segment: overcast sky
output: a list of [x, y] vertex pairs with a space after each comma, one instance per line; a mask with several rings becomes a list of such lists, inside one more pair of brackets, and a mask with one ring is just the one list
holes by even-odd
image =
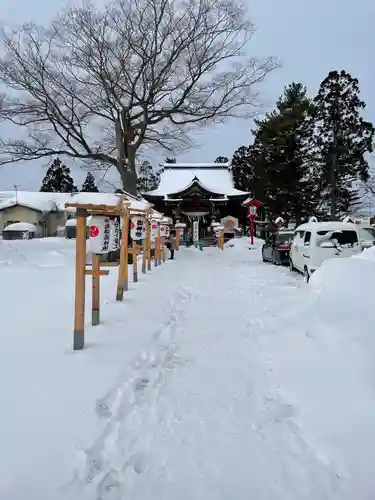
[[[333, 69], [345, 69], [359, 79], [362, 99], [367, 103], [366, 118], [375, 122], [375, 70], [373, 49], [375, 45], [374, 21], [375, 17], [375, 0], [346, 1], [342, 0], [288, 0], [284, 2], [277, 0], [248, 0], [251, 14], [258, 31], [251, 42], [250, 49], [251, 55], [275, 55], [281, 60], [282, 67], [268, 77], [262, 86], [262, 99], [272, 107], [285, 86], [293, 81], [301, 82], [306, 85], [311, 96], [317, 91], [320, 81]], [[178, 157], [178, 161], [193, 162], [211, 162], [219, 155], [230, 157], [239, 146], [249, 144], [251, 123], [238, 120], [213, 129], [207, 129], [198, 139], [204, 145]], [[56, 0], [52, 2], [21, 0], [0, 0], [0, 17], [3, 23], [17, 23], [33, 20], [41, 23], [48, 20], [58, 9], [67, 3], [62, 0]], [[38, 190], [46, 167], [44, 161], [35, 161], [23, 164], [0, 167], [0, 190], [13, 190], [15, 183], [22, 190]], [[85, 175], [80, 169], [76, 168], [73, 173], [78, 185]], [[155, 156], [155, 163], [163, 162], [165, 155]]]

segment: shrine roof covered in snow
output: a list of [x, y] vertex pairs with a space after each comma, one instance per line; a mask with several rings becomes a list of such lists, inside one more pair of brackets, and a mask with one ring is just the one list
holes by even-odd
[[181, 194], [188, 190], [192, 185], [196, 184], [203, 190], [212, 193], [213, 198], [224, 199], [231, 197], [246, 196], [249, 194], [234, 187], [230, 164], [206, 163], [177, 163], [173, 164], [167, 163], [164, 167], [159, 187], [155, 190], [144, 193], [147, 198], [162, 198], [166, 200], [173, 195]]

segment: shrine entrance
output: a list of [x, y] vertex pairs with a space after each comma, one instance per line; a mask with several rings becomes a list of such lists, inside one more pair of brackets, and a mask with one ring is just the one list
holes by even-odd
[[234, 188], [230, 164], [177, 164], [165, 164], [159, 187], [155, 190], [143, 193], [144, 197], [153, 204], [154, 208], [173, 218], [175, 223], [181, 222], [186, 224], [185, 236], [196, 241], [205, 239], [208, 245], [213, 244], [209, 240], [215, 237], [212, 227], [212, 222], [219, 222], [225, 217], [229, 215], [237, 216], [238, 219], [246, 219], [246, 210], [241, 204], [249, 194]]

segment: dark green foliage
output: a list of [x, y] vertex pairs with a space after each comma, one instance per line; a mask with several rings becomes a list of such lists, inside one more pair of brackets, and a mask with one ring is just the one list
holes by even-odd
[[214, 163], [224, 164], [229, 163], [229, 159], [226, 157], [222, 156], [218, 156], [215, 160]]
[[165, 160], [165, 163], [170, 164], [175, 164], [176, 162], [176, 158], [172, 157], [174, 158], [167, 157]]
[[42, 185], [40, 189], [41, 192], [60, 192], [64, 193], [77, 192], [77, 187], [74, 185], [74, 181], [70, 174], [70, 170], [67, 166], [63, 164], [59, 158], [56, 158], [48, 169], [46, 174], [42, 182]]
[[320, 190], [324, 199], [329, 200], [331, 213], [334, 218], [338, 213], [347, 211], [350, 207], [351, 186], [353, 182], [359, 180], [367, 182], [369, 178], [369, 167], [365, 154], [372, 152], [372, 146], [374, 135], [374, 128], [372, 124], [363, 120], [361, 113], [366, 104], [360, 100], [359, 82], [348, 73], [344, 71], [333, 71], [322, 81], [318, 94], [314, 100], [314, 121], [315, 127], [314, 142], [317, 167], [320, 179]]
[[276, 105], [275, 110], [260, 121], [256, 121], [253, 144], [247, 147], [242, 146], [233, 155], [232, 166], [236, 187], [251, 192], [254, 197], [264, 202], [271, 217], [281, 216], [299, 221], [315, 213], [321, 216], [329, 201], [332, 217], [355, 210], [361, 203], [361, 195], [353, 187], [356, 181], [367, 182], [369, 178], [369, 168], [366, 155], [371, 152], [374, 135], [374, 128], [372, 124], [363, 120], [361, 113], [365, 106], [364, 102], [359, 99], [359, 82], [345, 71], [333, 71], [322, 81], [318, 94], [312, 101], [307, 97], [305, 88], [302, 84], [294, 83], [287, 87]]
[[96, 182], [94, 176], [89, 172], [88, 172], [85, 180], [82, 186], [81, 191], [84, 192], [99, 192], [99, 190], [96, 184]]
[[256, 121], [257, 128], [253, 131], [254, 143], [248, 147], [240, 147], [233, 156], [232, 165], [236, 187], [251, 192], [252, 196], [264, 202], [272, 218], [281, 215], [299, 220], [307, 213], [311, 211], [316, 201], [313, 196], [313, 173], [311, 168], [310, 143], [312, 131], [311, 114], [311, 102], [306, 95], [306, 89], [300, 84], [294, 83], [285, 89], [283, 94], [278, 101], [275, 110], [261, 121]]

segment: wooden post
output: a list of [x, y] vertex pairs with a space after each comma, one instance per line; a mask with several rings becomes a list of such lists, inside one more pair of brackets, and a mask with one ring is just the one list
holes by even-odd
[[163, 264], [166, 260], [166, 256], [165, 245], [165, 239], [163, 236], [162, 241], [162, 256]]
[[86, 253], [86, 220], [87, 212], [83, 209], [77, 208], [76, 215], [77, 222], [76, 225], [76, 253], [75, 286], [75, 304], [74, 327], [73, 350], [80, 350], [84, 348], [85, 341], [84, 336], [85, 310], [85, 287]]
[[126, 227], [126, 235], [125, 256], [125, 261], [126, 263], [124, 269], [124, 273], [123, 277], [124, 281], [124, 290], [128, 292], [129, 274], [129, 241], [128, 237], [129, 225], [130, 220], [129, 213], [127, 213], [125, 217], [124, 224], [125, 229]]
[[133, 250], [132, 254], [133, 266], [133, 282], [137, 282], [138, 280], [138, 276], [137, 257], [137, 245], [135, 240], [133, 240], [132, 250]]
[[158, 226], [155, 238], [155, 245], [154, 262], [156, 268], [159, 264], [159, 245], [160, 231]]
[[124, 292], [128, 290], [128, 234], [129, 218], [129, 214], [127, 209], [123, 219], [121, 238], [120, 251], [120, 260], [119, 264], [118, 277], [116, 299], [118, 301], [122, 301]]
[[92, 325], [95, 326], [100, 323], [100, 274], [99, 276], [100, 268], [100, 256], [96, 254], [92, 254], [92, 272], [93, 270], [92, 277]]
[[[145, 274], [146, 274], [147, 255], [147, 227], [146, 229], [146, 236], [142, 244], [142, 273]], [[147, 225], [147, 222], [146, 223]]]
[[151, 269], [151, 221], [152, 220], [148, 219], [147, 224], [147, 235], [146, 239], [147, 243], [147, 253], [148, 271], [152, 270]]
[[220, 247], [223, 251], [224, 249], [224, 233], [223, 231], [220, 237]]

